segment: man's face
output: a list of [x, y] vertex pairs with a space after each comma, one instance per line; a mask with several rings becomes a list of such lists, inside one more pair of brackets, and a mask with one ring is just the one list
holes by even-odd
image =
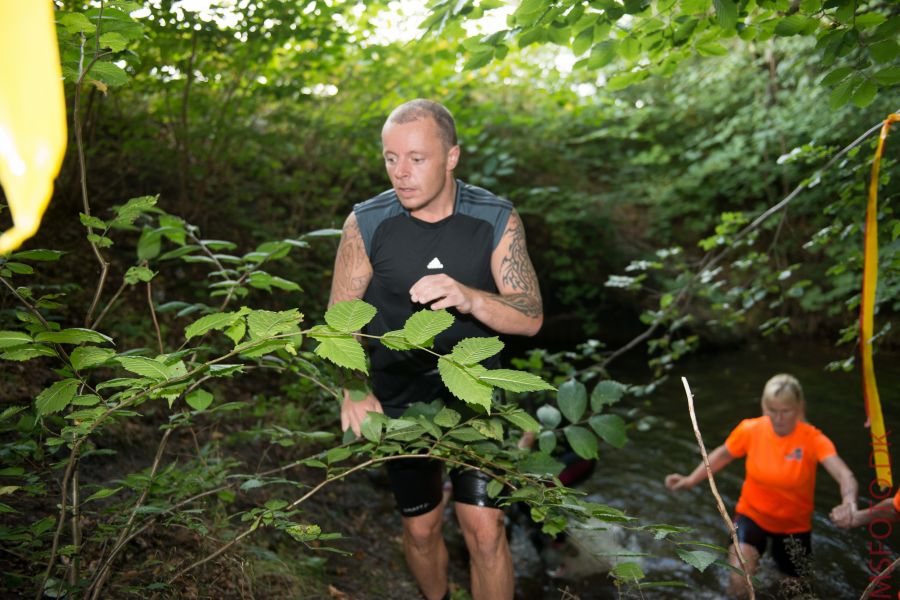
[[446, 148], [440, 137], [437, 125], [432, 118], [421, 118], [407, 123], [388, 122], [382, 131], [383, 153], [387, 173], [402, 205], [411, 212], [426, 208], [443, 195], [451, 192], [452, 171], [458, 162], [459, 147]]

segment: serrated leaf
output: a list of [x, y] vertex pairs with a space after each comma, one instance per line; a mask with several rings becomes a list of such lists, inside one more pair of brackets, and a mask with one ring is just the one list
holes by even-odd
[[440, 427], [449, 428], [455, 427], [460, 422], [461, 418], [460, 413], [452, 409], [443, 406], [434, 418], [434, 423]]
[[360, 430], [363, 437], [369, 441], [378, 444], [381, 440], [381, 435], [383, 428], [383, 420], [373, 416], [373, 413], [369, 413], [364, 419], [360, 426]]
[[463, 365], [473, 365], [493, 356], [500, 352], [504, 346], [503, 342], [497, 337], [484, 337], [482, 338], [467, 338], [462, 340], [455, 345], [449, 357], [451, 359]]
[[327, 324], [334, 329], [343, 333], [352, 333], [360, 330], [373, 319], [377, 311], [375, 307], [361, 300], [358, 299], [337, 303], [328, 309], [324, 317]]
[[575, 379], [569, 379], [559, 387], [557, 395], [557, 403], [561, 412], [569, 422], [574, 423], [581, 419], [587, 406], [587, 394], [585, 386]]
[[561, 413], [556, 407], [549, 405], [544, 405], [539, 408], [536, 413], [539, 420], [544, 427], [548, 429], [554, 429], [560, 424], [562, 417]]
[[14, 347], [8, 349], [0, 355], [0, 359], [4, 360], [19, 361], [26, 361], [36, 357], [47, 356], [56, 357], [57, 353], [53, 348], [40, 344], [34, 344], [34, 345]]
[[610, 380], [606, 380], [598, 383], [592, 392], [590, 400], [592, 412], [600, 412], [603, 406], [615, 404], [622, 398], [626, 390], [626, 386], [618, 382]]
[[118, 216], [109, 223], [111, 227], [131, 226], [138, 217], [156, 205], [158, 196], [142, 196], [129, 199], [124, 205], [113, 207]]
[[464, 426], [450, 431], [448, 435], [452, 438], [467, 443], [478, 441], [482, 441], [486, 439], [485, 436], [472, 427], [468, 426]]
[[237, 319], [241, 317], [240, 313], [232, 312], [218, 313], [207, 315], [199, 319], [190, 325], [185, 329], [185, 339], [189, 340], [196, 336], [201, 335], [211, 330], [220, 330], [229, 327]]
[[486, 420], [482, 419], [475, 419], [470, 422], [472, 427], [487, 438], [499, 441], [503, 441], [503, 429], [499, 420], [495, 419]]
[[163, 381], [169, 379], [169, 368], [161, 361], [144, 357], [132, 357], [119, 357], [115, 360], [120, 363], [122, 367], [129, 371], [156, 381]]
[[31, 343], [33, 340], [31, 336], [24, 332], [3, 330], [5, 331], [0, 331], [0, 348], [5, 348], [19, 346], [25, 344]]
[[61, 16], [59, 21], [66, 29], [69, 34], [77, 34], [81, 33], [90, 34], [96, 30], [96, 26], [89, 20], [85, 14], [78, 12], [69, 12]]
[[66, 253], [61, 251], [41, 249], [36, 249], [30, 250], [16, 252], [10, 255], [11, 258], [22, 260], [42, 261], [44, 262], [57, 260]]
[[352, 451], [346, 447], [336, 447], [328, 450], [325, 455], [326, 461], [329, 465], [342, 461], [348, 458], [352, 455]]
[[831, 93], [829, 97], [829, 107], [833, 110], [835, 110], [846, 104], [850, 99], [854, 89], [860, 83], [860, 79], [855, 76], [847, 79], [837, 86]]
[[119, 32], [110, 32], [100, 35], [100, 43], [101, 47], [109, 49], [114, 52], [118, 52], [125, 49], [127, 41]]
[[302, 320], [302, 316], [296, 308], [291, 310], [275, 312], [271, 311], [256, 310], [249, 313], [247, 317], [247, 321], [249, 332], [251, 339], [255, 339], [271, 337], [282, 333], [286, 333], [296, 329], [297, 324]]
[[105, 348], [100, 348], [93, 346], [82, 346], [74, 349], [70, 356], [72, 365], [75, 370], [83, 370], [103, 363], [116, 354], [113, 350]]
[[530, 373], [507, 369], [494, 369], [492, 370], [487, 370], [479, 376], [479, 380], [488, 384], [513, 392], [524, 392], [544, 390], [553, 390], [554, 388], [538, 376]]
[[99, 490], [83, 501], [84, 502], [88, 502], [94, 500], [106, 498], [115, 494], [124, 488], [120, 486], [115, 488], [103, 488]]
[[90, 227], [100, 229], [104, 229], [107, 227], [106, 223], [102, 220], [94, 216], [88, 215], [84, 213], [79, 213], [79, 218], [82, 225], [86, 227]]
[[81, 328], [72, 328], [59, 331], [51, 332], [42, 332], [35, 336], [35, 341], [63, 344], [102, 343], [113, 343], [112, 338], [98, 332], [89, 329]]
[[391, 350], [400, 351], [412, 350], [414, 347], [406, 341], [402, 330], [396, 330], [385, 333], [380, 340], [383, 345]]
[[124, 281], [129, 285], [134, 285], [141, 282], [150, 282], [157, 273], [146, 267], [140, 266], [134, 266], [129, 268], [124, 277]]
[[101, 402], [101, 398], [94, 394], [86, 394], [84, 395], [77, 395], [72, 399], [71, 404], [77, 406], [95, 406]]
[[900, 83], [900, 66], [892, 66], [880, 70], [874, 73], [872, 77], [879, 85], [888, 86]]
[[109, 86], [114, 87], [127, 84], [129, 80], [128, 74], [120, 67], [112, 62], [101, 61], [94, 63], [89, 72], [89, 76]]
[[523, 411], [520, 410], [501, 415], [518, 428], [527, 432], [538, 432], [540, 429], [540, 424], [530, 415]]
[[854, 91], [851, 98], [854, 105], [860, 108], [863, 108], [871, 104], [877, 95], [878, 87], [872, 82], [868, 80], [864, 80]]
[[202, 411], [210, 406], [214, 398], [212, 394], [202, 389], [197, 389], [186, 396], [185, 401], [190, 407], [197, 411]]
[[538, 437], [539, 447], [540, 451], [547, 454], [551, 454], [556, 447], [557, 443], [557, 437], [555, 431], [542, 431]]
[[709, 566], [718, 560], [719, 556], [711, 552], [703, 550], [687, 550], [680, 548], [676, 548], [677, 555], [686, 563], [702, 572]]
[[623, 562], [625, 563], [620, 563], [613, 568], [610, 573], [617, 579], [630, 582], [634, 582], [643, 579], [645, 575], [641, 568], [637, 563], [631, 562]]
[[36, 398], [36, 408], [39, 415], [44, 415], [59, 412], [69, 405], [75, 394], [80, 383], [77, 379], [70, 378], [55, 382], [49, 387], [43, 390]]
[[348, 335], [347, 337], [330, 337], [316, 338], [320, 342], [318, 346], [315, 350], [315, 354], [329, 360], [339, 366], [361, 371], [368, 374], [368, 370], [364, 351], [361, 345], [352, 337]]
[[521, 472], [539, 475], [547, 475], [558, 476], [563, 469], [564, 465], [543, 452], [532, 452], [516, 465]]
[[821, 80], [820, 84], [829, 87], [833, 86], [844, 80], [848, 76], [856, 70], [851, 67], [839, 67], [830, 72]]
[[617, 415], [595, 415], [588, 420], [591, 427], [604, 441], [617, 448], [621, 448], [627, 443], [626, 428], [624, 421]]
[[246, 323], [244, 319], [239, 319], [224, 329], [225, 335], [231, 339], [236, 344], [240, 343], [246, 332]]
[[730, 31], [735, 28], [737, 21], [737, 4], [732, 0], [714, 0], [713, 3], [715, 8], [716, 18], [719, 25], [722, 29]]
[[450, 327], [453, 323], [455, 319], [450, 313], [445, 310], [433, 311], [425, 309], [415, 313], [407, 320], [402, 331], [403, 335], [410, 343], [420, 346], [424, 346], [437, 335]]
[[491, 405], [493, 388], [474, 377], [465, 369], [443, 357], [438, 360], [438, 367], [443, 383], [453, 395], [469, 404], [480, 406], [489, 412]]
[[572, 425], [564, 428], [564, 433], [569, 444], [578, 456], [587, 459], [596, 459], [598, 456], [598, 445], [596, 437], [591, 431], [579, 426]]
[[486, 489], [487, 493], [490, 498], [495, 498], [500, 495], [503, 490], [503, 485], [499, 480], [493, 479], [487, 484]]

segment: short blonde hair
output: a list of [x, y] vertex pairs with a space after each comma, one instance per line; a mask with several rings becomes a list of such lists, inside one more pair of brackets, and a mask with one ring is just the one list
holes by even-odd
[[766, 402], [778, 398], [790, 398], [801, 410], [805, 410], [805, 399], [802, 387], [796, 377], [787, 373], [782, 373], [774, 376], [767, 381], [764, 388], [761, 400], [761, 404], [765, 405]]

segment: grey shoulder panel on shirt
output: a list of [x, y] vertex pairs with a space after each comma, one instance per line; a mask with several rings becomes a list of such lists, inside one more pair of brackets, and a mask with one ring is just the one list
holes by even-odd
[[406, 212], [400, 203], [395, 191], [390, 189], [366, 201], [356, 204], [353, 209], [365, 246], [367, 255], [371, 256], [371, 243], [378, 226], [385, 220]]
[[497, 196], [489, 191], [479, 187], [458, 181], [459, 189], [459, 195], [458, 212], [488, 222], [493, 228], [493, 243], [492, 248], [496, 249], [505, 231], [511, 213], [514, 205], [508, 200]]

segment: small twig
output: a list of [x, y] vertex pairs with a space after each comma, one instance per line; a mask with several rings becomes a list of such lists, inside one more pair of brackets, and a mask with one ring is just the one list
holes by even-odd
[[152, 296], [152, 285], [149, 280], [146, 285], [147, 297], [148, 304], [157, 339], [159, 351], [160, 355], [164, 353], [163, 341], [162, 339], [161, 332], [157, 318]]
[[124, 280], [113, 296], [107, 303], [98, 316], [91, 324], [87, 325], [90, 329], [96, 329], [123, 292], [127, 286], [127, 284]]
[[710, 466], [708, 455], [700, 432], [694, 408], [692, 393], [686, 378], [682, 377], [682, 381], [688, 401], [690, 415], [693, 428], [702, 456], [711, 490], [716, 500], [718, 509], [731, 535], [733, 544], [746, 581], [750, 600], [755, 600], [755, 591], [740, 546], [736, 530], [719, 493], [714, 479], [714, 475]]
[[867, 600], [873, 591], [878, 585], [880, 583], [894, 571], [900, 563], [900, 557], [898, 557], [884, 570], [874, 577], [872, 577], [870, 582], [863, 592], [859, 600]]

